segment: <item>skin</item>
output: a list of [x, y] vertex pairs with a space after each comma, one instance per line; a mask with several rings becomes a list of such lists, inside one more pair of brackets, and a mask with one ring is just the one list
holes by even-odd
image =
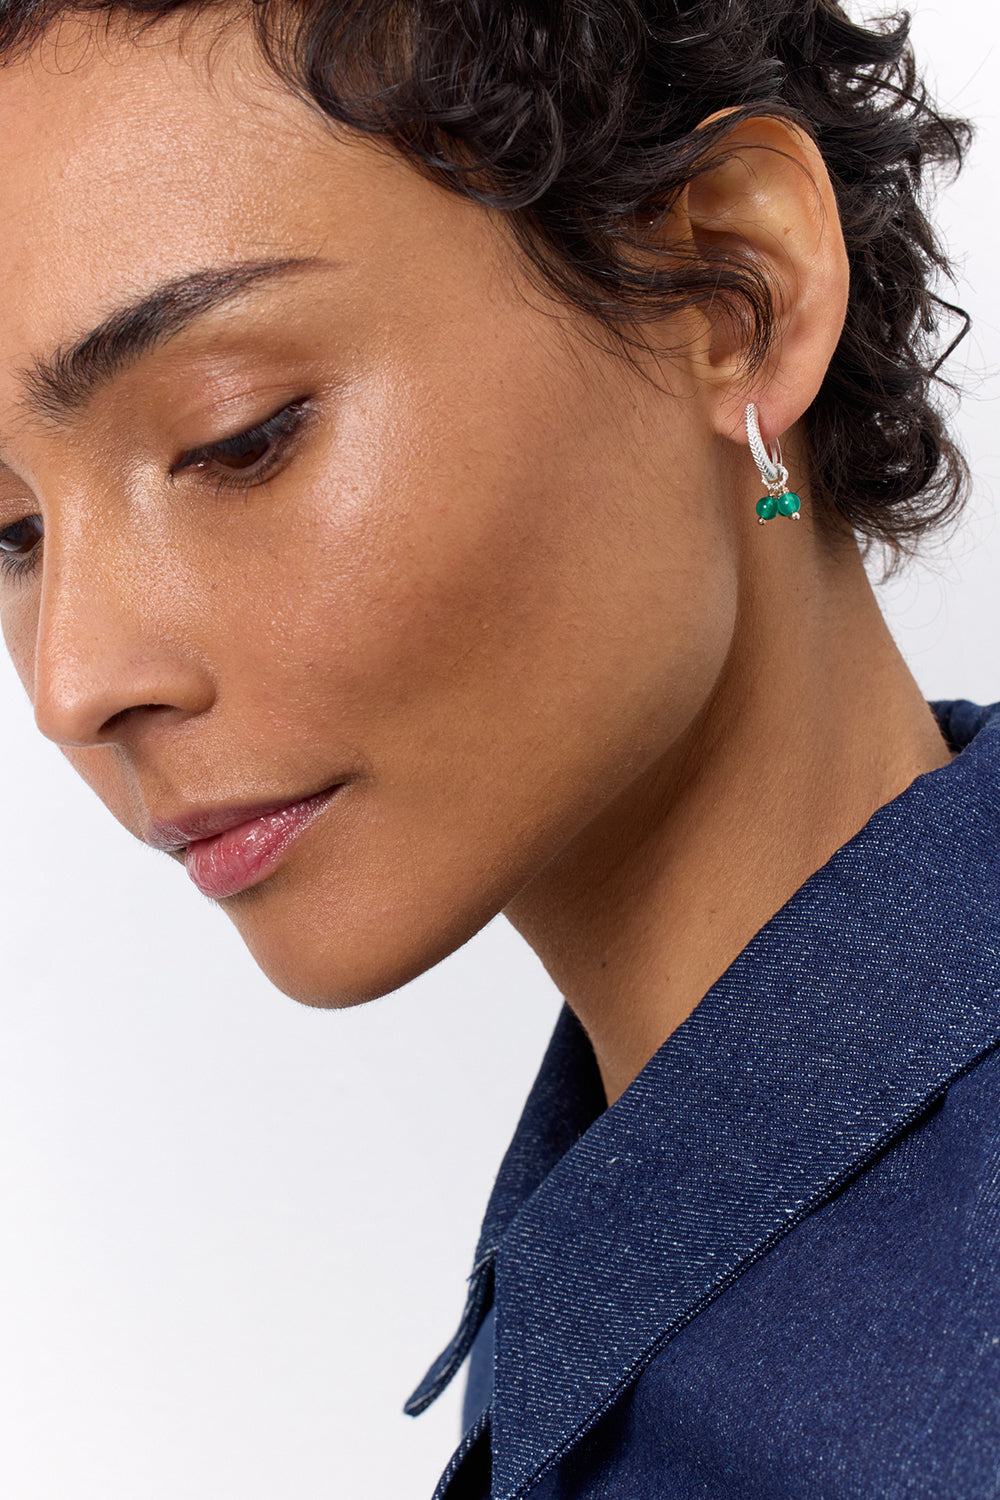
[[[199, 20], [180, 39], [164, 26], [136, 41], [67, 29], [0, 73], [0, 533], [37, 513], [45, 528], [30, 571], [0, 583], [3, 631], [41, 728], [132, 833], [206, 805], [287, 800], [346, 783], [269, 878], [222, 903], [264, 971], [288, 994], [311, 1005], [344, 1006], [387, 992], [439, 961], [502, 909], [536, 949], [589, 1032], [612, 1101], [784, 900], [883, 804], [950, 755], [880, 615], [852, 537], [825, 534], [810, 501], [798, 421], [817, 392], [843, 324], [848, 271], [829, 182], [813, 145], [795, 129], [766, 119], [738, 127], [734, 160], [696, 183], [663, 230], [665, 240], [723, 241], [758, 256], [779, 290], [780, 333], [770, 365], [747, 390], [731, 328], [701, 312], [651, 330], [665, 349], [636, 371], [594, 338], [594, 329], [530, 285], [503, 221], [428, 182], [385, 148], [333, 134], [265, 70], [239, 27], [217, 42]], [[310, 260], [300, 271], [259, 281], [155, 348], [58, 421], [28, 403], [23, 372], [153, 287], [195, 271], [266, 258]], [[241, 490], [224, 470], [179, 461], [302, 398], [308, 416], [277, 467]], [[758, 527], [753, 505], [762, 491], [741, 424], [746, 399], [757, 400], [766, 438], [779, 434], [804, 518]]]

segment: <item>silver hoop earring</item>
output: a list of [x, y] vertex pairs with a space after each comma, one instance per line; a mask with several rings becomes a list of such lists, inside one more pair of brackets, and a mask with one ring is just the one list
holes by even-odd
[[788, 472], [782, 461], [780, 443], [776, 442], [766, 448], [761, 436], [755, 403], [747, 403], [745, 417], [747, 434], [750, 450], [768, 494], [757, 501], [756, 511], [760, 525], [780, 514], [796, 520], [800, 519], [801, 500], [799, 496], [788, 489]]

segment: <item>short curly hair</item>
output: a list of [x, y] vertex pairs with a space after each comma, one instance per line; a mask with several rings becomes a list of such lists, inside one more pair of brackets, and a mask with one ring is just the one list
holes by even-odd
[[[146, 26], [177, 13], [218, 9], [222, 18], [245, 16], [278, 77], [331, 120], [384, 139], [446, 186], [505, 213], [538, 282], [613, 334], [624, 349], [644, 341], [643, 324], [677, 310], [711, 303], [739, 321], [748, 374], [760, 368], [775, 337], [775, 298], [762, 270], [729, 248], [662, 249], [654, 232], [691, 181], [727, 156], [727, 136], [738, 121], [765, 114], [791, 121], [814, 137], [832, 178], [850, 265], [850, 292], [845, 327], [820, 391], [806, 415], [814, 495], [828, 523], [882, 544], [896, 563], [932, 528], [957, 512], [967, 491], [967, 467], [948, 430], [936, 395], [940, 393], [945, 321], [967, 316], [935, 293], [935, 283], [952, 269], [924, 209], [923, 192], [937, 168], [959, 169], [972, 132], [965, 120], [944, 117], [934, 108], [915, 66], [906, 14], [865, 25], [852, 21], [835, 0], [170, 0], [0, 0], [0, 58], [30, 47], [60, 16], [96, 13]], [[734, 112], [709, 126], [701, 123], [721, 109]]]

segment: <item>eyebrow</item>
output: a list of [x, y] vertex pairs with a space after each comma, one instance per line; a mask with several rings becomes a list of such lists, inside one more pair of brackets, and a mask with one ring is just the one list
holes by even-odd
[[51, 356], [35, 358], [19, 377], [26, 393], [24, 404], [28, 412], [59, 424], [79, 413], [99, 391], [147, 354], [187, 328], [192, 322], [254, 285], [327, 264], [316, 257], [244, 261], [231, 265], [197, 270], [161, 284], [134, 302], [118, 308], [82, 337], [57, 349]]

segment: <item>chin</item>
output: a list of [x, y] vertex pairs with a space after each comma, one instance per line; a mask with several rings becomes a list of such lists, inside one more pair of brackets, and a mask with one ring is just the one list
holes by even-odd
[[338, 914], [306, 909], [290, 912], [272, 909], [285, 903], [249, 899], [251, 892], [223, 904], [256, 963], [273, 985], [288, 997], [312, 1008], [345, 1009], [386, 996], [429, 970], [465, 943], [496, 914], [497, 909], [436, 923], [414, 922], [412, 908], [404, 915], [383, 909], [369, 913]]

